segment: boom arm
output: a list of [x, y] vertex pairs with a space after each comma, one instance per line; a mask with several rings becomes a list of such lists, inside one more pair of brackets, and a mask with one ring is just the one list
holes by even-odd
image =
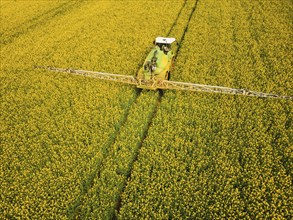
[[147, 88], [156, 89], [181, 90], [196, 91], [214, 93], [219, 93], [236, 95], [255, 96], [253, 97], [269, 98], [282, 99], [293, 100], [293, 96], [288, 96], [265, 93], [244, 89], [238, 89], [218, 86], [214, 86], [201, 84], [188, 83], [184, 82], [178, 82], [165, 80], [157, 82], [152, 80], [137, 80], [134, 76], [115, 74], [82, 70], [67, 69], [51, 67], [35, 66], [35, 68], [39, 68], [46, 69], [57, 72], [63, 72], [70, 73], [75, 75], [79, 75], [101, 79], [105, 80], [112, 81], [139, 86], [143, 86]]
[[133, 85], [137, 85], [138, 82], [135, 77], [127, 75], [114, 74], [101, 72], [96, 72], [92, 71], [84, 70], [67, 69], [51, 67], [37, 66], [34, 67], [37, 68], [38, 68], [50, 70], [56, 72], [61, 72], [70, 73], [76, 75], [80, 75], [88, 77], [96, 78], [110, 81], [114, 81]]
[[215, 93], [220, 93], [236, 95], [242, 95], [258, 97], [267, 98], [288, 99], [292, 101], [293, 97], [289, 96], [278, 95], [274, 94], [259, 92], [254, 91], [245, 89], [239, 89], [224, 87], [219, 86], [215, 86], [200, 84], [187, 83], [183, 82], [167, 81], [165, 80], [161, 82], [161, 84], [156, 88], [163, 89], [183, 90], [196, 91], [206, 92]]

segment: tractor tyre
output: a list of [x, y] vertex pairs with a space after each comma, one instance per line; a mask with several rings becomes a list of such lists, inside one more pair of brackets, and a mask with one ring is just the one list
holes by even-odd
[[165, 78], [166, 81], [168, 79], [169, 71], [166, 71], [165, 75], [164, 79]]
[[165, 79], [168, 80], [170, 80], [170, 71], [167, 71]]

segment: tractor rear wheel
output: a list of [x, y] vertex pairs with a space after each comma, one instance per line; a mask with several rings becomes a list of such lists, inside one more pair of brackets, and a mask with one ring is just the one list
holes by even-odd
[[167, 71], [166, 74], [165, 78], [166, 80], [170, 80], [170, 71]]
[[165, 78], [166, 81], [168, 78], [169, 72], [167, 70], [164, 78]]

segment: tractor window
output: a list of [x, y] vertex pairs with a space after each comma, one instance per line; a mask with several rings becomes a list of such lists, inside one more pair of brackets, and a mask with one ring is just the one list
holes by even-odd
[[163, 45], [162, 43], [156, 43], [157, 47], [158, 46], [161, 50]]
[[166, 54], [171, 50], [171, 44], [160, 43], [156, 43], [156, 44], [160, 49], [162, 51]]

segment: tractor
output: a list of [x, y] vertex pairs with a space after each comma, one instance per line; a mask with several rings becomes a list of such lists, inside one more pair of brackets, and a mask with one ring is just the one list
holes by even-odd
[[[149, 84], [157, 84], [161, 81], [170, 79], [170, 74], [174, 66], [175, 56], [174, 52], [172, 50], [172, 43], [176, 42], [176, 38], [158, 37], [153, 41], [154, 46], [146, 58], [142, 68], [138, 71], [137, 78], [139, 83], [138, 88], [145, 88], [154, 89], [155, 87]], [[144, 83], [149, 82], [147, 86], [141, 84], [142, 80]]]

